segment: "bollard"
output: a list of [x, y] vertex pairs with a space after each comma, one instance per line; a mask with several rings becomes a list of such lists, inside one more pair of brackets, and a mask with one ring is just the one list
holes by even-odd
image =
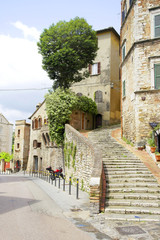
[[50, 182], [50, 172], [49, 174], [49, 184]]
[[33, 169], [32, 171], [32, 178], [33, 176]]
[[56, 173], [55, 175], [55, 187], [56, 185]]
[[80, 198], [79, 197], [79, 179], [77, 179], [77, 183], [76, 194], [76, 199]]
[[24, 171], [24, 177], [25, 175], [25, 169]]
[[58, 186], [60, 189], [60, 175], [59, 178], [59, 186]]
[[71, 195], [71, 177], [69, 177], [69, 195]]
[[53, 185], [53, 177], [51, 180], [51, 184]]
[[63, 182], [63, 191], [65, 191], [65, 177], [64, 175]]

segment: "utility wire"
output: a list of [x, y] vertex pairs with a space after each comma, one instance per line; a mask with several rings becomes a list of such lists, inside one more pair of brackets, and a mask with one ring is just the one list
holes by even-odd
[[51, 87], [47, 87], [49, 88], [32, 88], [18, 89], [0, 89], [0, 91], [25, 91], [38, 90], [42, 90], [51, 89]]

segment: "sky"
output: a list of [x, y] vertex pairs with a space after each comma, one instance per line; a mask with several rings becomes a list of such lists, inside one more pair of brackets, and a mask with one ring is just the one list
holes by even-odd
[[49, 28], [49, 26], [63, 20], [68, 21], [76, 17], [84, 17], [94, 30], [98, 30], [110, 27], [114, 27], [117, 32], [120, 33], [120, 4], [121, 0], [83, 0], [79, 1], [73, 0], [16, 0], [0, 0], [0, 111], [7, 119], [10, 123], [15, 124], [15, 120], [21, 120], [25, 119], [29, 122], [28, 118], [32, 115], [36, 108], [37, 103], [41, 103], [44, 99], [44, 96], [52, 85], [53, 81], [49, 79], [46, 72], [42, 68], [42, 57], [38, 52], [37, 43], [41, 34], [45, 28]]

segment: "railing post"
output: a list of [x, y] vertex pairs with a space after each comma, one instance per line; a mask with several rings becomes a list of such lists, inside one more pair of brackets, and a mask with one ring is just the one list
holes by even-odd
[[76, 199], [80, 198], [79, 197], [79, 179], [77, 179], [77, 183], [76, 194]]
[[64, 175], [63, 182], [63, 191], [65, 191], [65, 177]]
[[69, 177], [69, 195], [71, 195], [71, 177]]

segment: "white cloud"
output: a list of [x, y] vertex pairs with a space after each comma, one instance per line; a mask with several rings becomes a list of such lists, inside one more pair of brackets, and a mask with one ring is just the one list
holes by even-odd
[[[20, 22], [16, 22], [14, 25], [15, 27], [20, 29], [24, 33], [24, 37], [13, 37], [9, 35], [0, 34], [0, 89], [11, 89], [46, 88], [51, 87], [52, 81], [48, 77], [46, 72], [42, 68], [42, 56], [38, 53], [37, 42], [37, 37], [39, 36], [39, 32], [34, 28], [30, 28]], [[33, 112], [32, 112], [36, 104], [35, 101], [43, 101], [42, 91], [34, 91], [30, 92], [24, 91], [23, 94], [20, 92], [0, 92], [0, 111], [9, 121], [13, 123], [17, 120], [24, 119], [28, 118]], [[30, 109], [31, 112], [26, 112]], [[16, 98], [14, 97], [16, 93]]]
[[11, 24], [17, 28], [17, 29], [22, 30], [23, 33], [25, 38], [31, 37], [36, 40], [38, 41], [40, 36], [40, 32], [34, 27], [29, 27], [21, 22], [19, 21], [17, 21], [14, 23]]
[[[42, 56], [38, 53], [37, 42], [30, 40], [26, 38], [14, 38], [8, 35], [0, 35], [0, 74], [0, 88], [24, 88], [39, 87], [39, 88], [43, 87], [47, 87], [52, 85], [52, 81], [48, 77], [46, 72], [42, 68]], [[39, 32], [34, 28], [30, 28], [24, 25], [17, 21], [19, 28], [25, 32], [26, 36], [36, 35]]]
[[[21, 120], [28, 119], [29, 116], [30, 117], [32, 113], [22, 111], [14, 109], [6, 108], [2, 105], [0, 103], [0, 111], [4, 116], [10, 123], [14, 124], [16, 120]], [[26, 121], [29, 122], [28, 120]]]

